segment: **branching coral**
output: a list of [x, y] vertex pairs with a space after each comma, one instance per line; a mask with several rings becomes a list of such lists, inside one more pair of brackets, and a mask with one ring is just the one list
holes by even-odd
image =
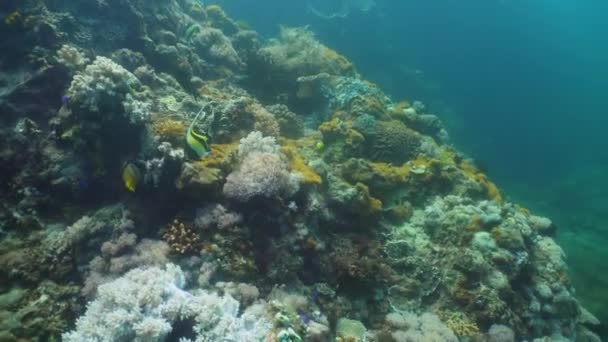
[[196, 251], [199, 246], [199, 235], [194, 231], [190, 225], [176, 219], [171, 223], [169, 224], [166, 232], [163, 236], [164, 240], [168, 243], [172, 250], [180, 254]]

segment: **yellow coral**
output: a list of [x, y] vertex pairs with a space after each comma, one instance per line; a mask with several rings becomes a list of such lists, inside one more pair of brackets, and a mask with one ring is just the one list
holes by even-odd
[[404, 164], [398, 167], [392, 165], [388, 163], [369, 163], [375, 175], [388, 182], [391, 183], [397, 184], [406, 182], [410, 174], [410, 169], [408, 165]]
[[228, 144], [211, 144], [210, 147], [211, 153], [206, 156], [196, 163], [202, 166], [210, 168], [216, 168], [226, 170], [229, 166], [232, 160], [234, 154], [238, 148], [239, 143], [238, 141]]
[[446, 324], [456, 335], [464, 337], [471, 337], [476, 336], [480, 332], [479, 328], [476, 323], [467, 317], [464, 313], [458, 312], [453, 312], [451, 313], [445, 313], [440, 316], [446, 317]]
[[403, 100], [393, 105], [390, 109], [390, 110], [389, 114], [394, 118], [402, 121], [406, 121], [407, 117], [405, 110], [411, 106], [409, 102], [405, 100]]
[[353, 147], [357, 146], [365, 140], [364, 136], [357, 131], [351, 128], [351, 124], [335, 116], [332, 120], [322, 123], [319, 127], [319, 131], [323, 134], [324, 138], [332, 140], [336, 140], [339, 138], [343, 138], [347, 146]]
[[465, 161], [460, 163], [460, 167], [466, 177], [473, 180], [479, 184], [484, 188], [489, 199], [500, 202], [502, 200], [502, 196], [496, 185], [492, 182], [488, 180], [486, 175], [481, 172], [475, 167], [471, 164]]
[[4, 23], [8, 26], [20, 26], [24, 21], [23, 15], [18, 11], [15, 11], [5, 17], [4, 19]]
[[322, 180], [320, 176], [312, 169], [307, 165], [303, 158], [300, 154], [295, 146], [294, 141], [286, 139], [282, 140], [288, 144], [282, 146], [282, 151], [288, 159], [289, 165], [292, 172], [300, 173], [303, 177], [303, 182], [306, 184], [321, 184]]
[[[353, 64], [346, 58], [334, 50], [324, 46], [322, 49], [322, 54], [323, 58], [327, 60], [328, 68], [327, 72], [338, 74], [346, 74], [352, 72], [354, 68]], [[334, 69], [337, 67], [337, 70]]]
[[393, 111], [398, 112], [403, 112], [403, 110], [404, 110], [411, 107], [411, 104], [406, 100], [402, 100], [394, 105], [393, 107]]
[[370, 195], [369, 188], [365, 184], [361, 183], [356, 183], [355, 186], [358, 192], [362, 197], [364, 208], [362, 208], [364, 213], [367, 213], [372, 215], [376, 215], [381, 212], [383, 207], [383, 203], [379, 199], [375, 198]]
[[160, 119], [152, 120], [153, 131], [154, 129], [155, 134], [159, 136], [162, 141], [166, 141], [170, 142], [174, 144], [178, 144], [183, 141], [186, 133], [187, 128], [184, 122], [176, 120], [165, 118]]

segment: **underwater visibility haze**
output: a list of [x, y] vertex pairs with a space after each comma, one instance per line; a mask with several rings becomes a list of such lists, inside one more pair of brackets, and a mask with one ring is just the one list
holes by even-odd
[[608, 4], [599, 1], [491, 0], [449, 1], [393, 0], [209, 1], [187, 0], [7, 0], [0, 2], [0, 330], [0, 341], [267, 341], [288, 342], [601, 341], [607, 335], [608, 272], [602, 272], [608, 252], [608, 155], [604, 135], [608, 102]]

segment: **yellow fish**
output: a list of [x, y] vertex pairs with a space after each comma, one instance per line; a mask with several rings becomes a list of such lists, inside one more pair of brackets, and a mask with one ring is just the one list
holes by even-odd
[[323, 141], [318, 141], [315, 146], [317, 150], [317, 151], [321, 151], [323, 150], [325, 145], [324, 145]]
[[136, 189], [141, 179], [141, 173], [139, 169], [136, 165], [131, 162], [127, 162], [122, 169], [122, 178], [124, 185], [129, 191], [134, 192]]
[[191, 150], [195, 153], [198, 158], [204, 157], [210, 153], [210, 150], [208, 144], [208, 138], [203, 134], [199, 133], [195, 131], [194, 126], [197, 120], [203, 111], [203, 108], [196, 116], [193, 120], [188, 129], [186, 133], [186, 140], [187, 144]]

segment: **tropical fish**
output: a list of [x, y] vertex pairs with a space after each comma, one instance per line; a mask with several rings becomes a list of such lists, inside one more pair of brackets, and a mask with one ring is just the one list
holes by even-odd
[[301, 310], [297, 310], [297, 313], [301, 320], [304, 325], [308, 325], [309, 321], [310, 323], [310, 318], [306, 313]]
[[124, 185], [129, 191], [134, 192], [137, 188], [138, 185], [141, 180], [141, 173], [139, 169], [135, 164], [131, 162], [127, 162], [122, 169], [122, 178]]
[[194, 126], [197, 120], [203, 111], [202, 109], [196, 116], [193, 120], [188, 129], [186, 133], [186, 141], [189, 148], [195, 153], [198, 158], [204, 157], [210, 153], [210, 150], [208, 144], [208, 137], [202, 133], [196, 132]]

